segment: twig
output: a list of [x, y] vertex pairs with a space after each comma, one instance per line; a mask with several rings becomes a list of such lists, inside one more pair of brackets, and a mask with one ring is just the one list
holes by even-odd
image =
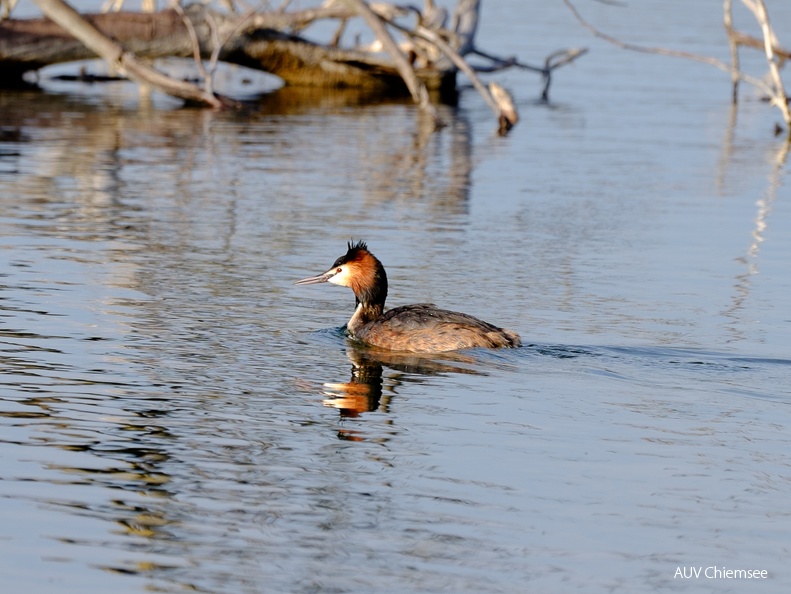
[[418, 25], [416, 30], [412, 34], [426, 41], [433, 43], [442, 53], [446, 55], [456, 67], [467, 75], [475, 88], [479, 91], [496, 115], [500, 115], [498, 104], [480, 80], [474, 71], [460, 55], [456, 52], [434, 31]]
[[0, 0], [0, 20], [4, 20], [10, 18], [12, 10], [13, 10], [18, 0]]
[[488, 89], [481, 81], [472, 67], [435, 31], [419, 24], [414, 31], [381, 16], [380, 15], [378, 18], [407, 35], [414, 38], [429, 42], [442, 52], [452, 63], [468, 77], [498, 119], [500, 134], [505, 134], [517, 123], [519, 118], [511, 97], [505, 89], [495, 83], [491, 83]]
[[498, 121], [499, 127], [498, 132], [501, 136], [506, 134], [517, 123], [519, 118], [511, 96], [502, 86], [495, 82], [489, 83], [489, 90], [498, 107]]
[[173, 10], [177, 12], [181, 18], [188, 32], [191, 42], [193, 53], [193, 59], [204, 82], [204, 89], [209, 92], [212, 92], [210, 77], [205, 68], [203, 62], [201, 55], [201, 50], [199, 40], [193, 24], [191, 20], [186, 14], [183, 8], [178, 0], [171, 0], [170, 4]]
[[208, 11], [202, 13], [209, 28], [211, 40], [212, 50], [208, 63], [208, 68], [204, 66], [200, 44], [196, 30], [191, 18], [183, 8], [178, 0], [171, 0], [171, 6], [181, 17], [191, 40], [193, 52], [193, 58], [204, 82], [204, 90], [209, 93], [214, 93], [214, 75], [216, 71], [221, 51], [224, 46], [250, 19], [255, 14], [257, 9], [252, 9], [238, 19], [235, 24], [228, 32], [224, 39], [220, 39], [220, 27], [212, 13]]
[[207, 13], [207, 17], [206, 21], [209, 26], [212, 42], [212, 52], [209, 60], [209, 64], [207, 72], [207, 77], [205, 83], [205, 89], [208, 91], [213, 91], [214, 82], [214, 75], [216, 71], [220, 53], [224, 44], [220, 39], [219, 34], [219, 28], [217, 23], [211, 13]]
[[474, 46], [474, 41], [477, 29], [480, 11], [480, 0], [458, 0], [454, 12], [452, 20], [452, 29], [457, 38], [457, 45], [456, 49], [459, 54], [463, 56], [470, 52]]
[[551, 83], [551, 74], [555, 69], [570, 63], [588, 52], [588, 48], [573, 48], [566, 50], [561, 50], [551, 53], [545, 60], [545, 66], [542, 75], [544, 82], [544, 87], [542, 91], [542, 102], [548, 102], [549, 98], [549, 90]]
[[545, 69], [550, 71], [570, 63], [589, 52], [588, 48], [571, 48], [564, 50], [559, 50], [550, 54], [545, 60]]
[[338, 47], [349, 20], [344, 18], [340, 20], [340, 23], [338, 27], [329, 44], [330, 47]]
[[502, 91], [499, 97], [507, 97], [508, 101], [501, 104], [491, 91], [481, 81], [471, 66], [433, 30], [419, 25], [415, 30], [411, 30], [392, 21], [384, 21], [408, 36], [432, 43], [438, 49], [460, 70], [466, 74], [472, 83], [498, 118], [501, 133], [507, 132], [517, 123], [518, 117], [510, 96], [502, 87], [497, 87]]
[[476, 68], [477, 71], [482, 72], [492, 72], [507, 68], [516, 67], [521, 69], [540, 73], [544, 72], [545, 68], [531, 65], [521, 62], [514, 56], [511, 56], [507, 58], [501, 58], [485, 52], [474, 46], [469, 52], [470, 53], [476, 55], [494, 62], [497, 65], [490, 69]]
[[554, 52], [545, 58], [545, 63], [543, 67], [535, 66], [521, 62], [515, 57], [502, 58], [486, 53], [474, 47], [469, 52], [494, 62], [494, 66], [484, 67], [475, 65], [474, 70], [480, 73], [490, 73], [514, 67], [524, 70], [541, 73], [544, 84], [541, 96], [542, 101], [547, 102], [549, 98], [549, 88], [551, 84], [553, 70], [570, 63], [588, 52], [588, 48], [573, 48]]

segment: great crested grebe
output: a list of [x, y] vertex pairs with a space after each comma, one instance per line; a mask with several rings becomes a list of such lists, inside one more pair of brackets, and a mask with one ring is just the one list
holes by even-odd
[[388, 289], [387, 277], [383, 265], [368, 249], [364, 241], [348, 242], [348, 252], [336, 260], [326, 273], [296, 281], [297, 286], [327, 282], [352, 288], [356, 298], [356, 310], [347, 325], [347, 331], [353, 337], [369, 345], [393, 351], [412, 352], [442, 352], [476, 347], [495, 348], [521, 346], [520, 337], [514, 332], [497, 327], [467, 314], [441, 309], [432, 304], [424, 303], [402, 306], [385, 312], [384, 307]]

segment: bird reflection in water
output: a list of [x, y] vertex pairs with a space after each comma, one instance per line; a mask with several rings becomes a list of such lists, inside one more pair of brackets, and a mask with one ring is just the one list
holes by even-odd
[[[352, 345], [346, 353], [353, 366], [349, 382], [323, 384], [325, 398], [322, 404], [338, 409], [342, 418], [355, 418], [366, 412], [389, 412], [390, 398], [408, 375], [410, 383], [425, 381], [430, 377], [454, 373], [477, 375], [486, 375], [471, 366], [481, 363], [471, 355], [455, 352], [429, 355], [397, 353], [362, 346]], [[342, 440], [362, 441], [366, 438], [358, 431], [342, 428], [337, 436]], [[388, 375], [386, 385], [383, 371], [384, 367], [394, 370], [398, 373]]]

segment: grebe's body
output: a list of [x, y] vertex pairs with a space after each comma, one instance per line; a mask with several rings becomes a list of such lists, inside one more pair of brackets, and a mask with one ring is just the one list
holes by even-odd
[[369, 252], [365, 243], [361, 241], [355, 244], [349, 242], [347, 253], [338, 259], [328, 271], [320, 275], [300, 280], [295, 284], [310, 284], [327, 282], [352, 288], [356, 298], [356, 310], [347, 325], [347, 331], [353, 337], [369, 345], [389, 350], [409, 352], [442, 352], [476, 347], [493, 348], [522, 346], [518, 334], [495, 326], [467, 314], [437, 308], [434, 304], [423, 303], [398, 307], [385, 312], [384, 307], [388, 287], [386, 273], [380, 261]]

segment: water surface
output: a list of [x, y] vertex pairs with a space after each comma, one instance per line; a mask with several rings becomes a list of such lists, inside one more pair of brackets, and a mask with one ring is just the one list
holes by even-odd
[[[550, 105], [538, 105], [539, 81], [519, 72], [502, 75], [520, 101], [523, 120], [508, 138], [498, 138], [489, 110], [472, 91], [463, 90], [458, 108], [441, 108], [449, 127], [433, 135], [408, 102], [360, 103], [360, 96], [280, 91], [243, 116], [184, 109], [158, 97], [149, 103], [128, 86], [0, 94], [0, 460], [0, 546], [5, 587], [30, 592], [518, 592], [786, 592], [789, 585], [791, 344], [787, 144], [770, 134], [777, 115], [747, 91], [734, 120], [725, 77], [700, 65], [626, 53], [590, 39], [558, 5], [542, 19], [490, 3], [480, 33], [482, 46], [535, 61], [561, 46], [590, 45], [592, 54], [557, 76]], [[391, 305], [429, 300], [520, 331], [523, 349], [431, 357], [379, 357], [348, 342], [340, 329], [353, 311], [352, 293], [335, 286], [293, 287], [294, 280], [326, 270], [351, 238], [364, 238], [388, 269]], [[710, 2], [677, 19], [654, 3], [643, 12], [582, 3], [590, 17], [622, 34], [654, 24], [652, 43], [683, 44], [724, 56], [718, 3]], [[766, 580], [678, 579], [679, 566], [768, 570]]]

